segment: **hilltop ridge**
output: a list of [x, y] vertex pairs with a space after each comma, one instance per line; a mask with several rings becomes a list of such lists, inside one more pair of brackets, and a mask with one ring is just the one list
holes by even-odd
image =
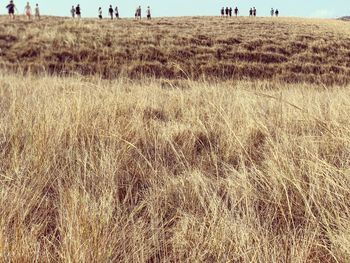
[[161, 18], [150, 21], [119, 20], [113, 21], [88, 19], [80, 21], [73, 21], [68, 19], [48, 17], [40, 21], [31, 22], [20, 20], [13, 22], [1, 17], [0, 50], [0, 63], [2, 68], [17, 72], [45, 73], [63, 75], [78, 73], [84, 75], [99, 75], [105, 78], [113, 78], [124, 76], [134, 79], [145, 77], [173, 79], [181, 78], [226, 80], [231, 79], [252, 79], [267, 80], [271, 79], [287, 82], [307, 82], [327, 84], [350, 84], [350, 40], [348, 30], [339, 31], [342, 21], [286, 18], [253, 18], [243, 17], [227, 19], [208, 17]]

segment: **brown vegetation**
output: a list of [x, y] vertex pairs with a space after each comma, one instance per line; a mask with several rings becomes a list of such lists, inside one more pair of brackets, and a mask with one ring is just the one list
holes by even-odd
[[84, 20], [79, 22], [66, 19], [48, 18], [34, 22], [20, 20], [12, 22], [1, 17], [0, 32], [0, 67], [19, 72], [44, 73], [66, 75], [77, 73], [84, 75], [98, 75], [108, 79], [122, 76], [132, 78], [150, 77], [172, 79], [184, 78], [213, 80], [242, 79], [275, 80], [294, 83], [301, 82], [344, 85], [350, 83], [350, 30], [346, 30], [346, 22], [334, 20], [314, 20], [283, 18], [276, 19], [266, 18], [242, 18], [232, 19], [210, 18], [162, 18], [151, 21], [135, 21], [131, 20], [111, 21]]
[[0, 258], [4, 262], [265, 262], [349, 262], [350, 258], [350, 172], [350, 121], [349, 110], [350, 92], [348, 88], [327, 89], [308, 85], [279, 85], [273, 82], [241, 82], [216, 85], [187, 81], [155, 81], [144, 80], [142, 85], [132, 84], [126, 79], [111, 81], [98, 79], [6, 76], [0, 75]]

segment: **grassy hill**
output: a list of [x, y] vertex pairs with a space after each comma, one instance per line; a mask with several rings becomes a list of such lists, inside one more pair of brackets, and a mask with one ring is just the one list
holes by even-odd
[[285, 82], [304, 82], [330, 84], [348, 84], [350, 79], [350, 31], [343, 21], [284, 18], [249, 18], [227, 19], [202, 17], [162, 18], [150, 22], [129, 20], [111, 21], [85, 20], [81, 22], [57, 18], [46, 18], [39, 22], [17, 21], [13, 23], [2, 17], [0, 27], [0, 65], [4, 68], [22, 72], [63, 74], [79, 73], [83, 75], [92, 75], [97, 74], [106, 78], [124, 76], [135, 79], [143, 76], [172, 79], [181, 78], [222, 80], [233, 79], [242, 79], [279, 80]]
[[165, 262], [272, 262], [329, 263], [350, 262], [350, 148], [349, 23], [333, 20], [279, 19], [162, 18], [151, 22], [121, 21], [74, 21], [58, 18], [46, 18], [39, 22], [17, 21], [13, 24], [1, 17], [0, 122], [0, 262], [131, 262], [142, 263]]

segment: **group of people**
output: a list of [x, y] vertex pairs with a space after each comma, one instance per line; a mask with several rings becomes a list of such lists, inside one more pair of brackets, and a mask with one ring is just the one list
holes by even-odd
[[222, 7], [221, 12], [221, 16], [224, 17], [225, 17], [226, 14], [226, 17], [232, 17], [232, 12], [234, 11], [235, 16], [238, 16], [239, 11], [237, 6], [233, 11], [232, 7], [225, 7], [227, 8]]
[[274, 16], [278, 17], [279, 15], [279, 10], [278, 9], [274, 10], [272, 7], [270, 13], [271, 13], [271, 17], [275, 17]]
[[257, 10], [254, 6], [253, 8], [250, 8], [249, 12], [249, 16], [252, 17], [252, 16], [255, 17], [257, 16]]
[[[136, 8], [135, 15], [135, 19], [139, 19], [141, 20], [142, 13], [141, 6], [139, 6]], [[149, 21], [151, 18], [151, 10], [149, 5], [146, 10], [146, 16]]]
[[[6, 7], [8, 10], [8, 12], [10, 19], [14, 19], [15, 17], [15, 10], [18, 14], [18, 11], [15, 4], [14, 4], [13, 0], [11, 0], [7, 6]], [[32, 9], [29, 2], [27, 2], [24, 9], [24, 13], [28, 20], [30, 20], [32, 17]], [[40, 11], [39, 6], [40, 5], [36, 4], [34, 12], [35, 12], [35, 17], [36, 19], [40, 19]]]
[[[222, 7], [221, 10], [221, 17], [232, 17], [234, 11], [234, 15], [237, 17], [239, 13], [239, 11], [238, 7], [235, 7], [233, 10], [232, 7]], [[254, 6], [253, 8], [250, 8], [249, 12], [249, 16], [252, 17], [256, 17], [257, 15], [257, 10]], [[277, 8], [276, 10], [272, 8], [271, 9], [271, 14], [272, 18], [274, 16], [278, 17], [279, 16], [279, 12]]]
[[72, 6], [71, 11], [70, 10], [72, 18], [74, 19], [76, 16], [79, 20], [81, 17], [81, 9], [79, 3], [76, 7]]
[[[112, 5], [110, 5], [108, 11], [109, 15], [112, 21], [114, 19], [114, 15], [116, 19], [119, 19], [119, 10], [117, 6], [113, 9]], [[98, 15], [99, 19], [103, 19], [103, 14], [102, 7], [99, 7], [98, 11]]]

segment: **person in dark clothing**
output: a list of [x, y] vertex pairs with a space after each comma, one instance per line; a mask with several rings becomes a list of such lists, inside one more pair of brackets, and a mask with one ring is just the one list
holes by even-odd
[[224, 17], [225, 13], [225, 9], [226, 8], [222, 7], [221, 12], [221, 16]]
[[15, 10], [17, 11], [16, 7], [13, 1], [11, 0], [9, 4], [5, 7], [8, 9], [8, 12], [10, 19], [14, 19], [15, 17]]
[[81, 9], [79, 3], [75, 9], [75, 13], [79, 20], [81, 17]]
[[276, 17], [280, 16], [279, 15], [279, 10], [277, 8], [275, 12]]
[[115, 8], [115, 15], [116, 19], [119, 19], [119, 11], [117, 5]]
[[257, 13], [257, 11], [255, 7], [253, 9], [253, 16], [256, 17]]
[[103, 18], [102, 12], [103, 14], [103, 12], [101, 7], [99, 7], [98, 12], [98, 16], [101, 21]]
[[232, 17], [232, 10], [233, 12], [232, 7], [230, 7], [229, 12], [229, 16]]
[[225, 10], [226, 17], [228, 17], [229, 13], [229, 8], [227, 6]]
[[235, 7], [234, 12], [236, 17], [237, 17], [239, 12], [238, 7]]
[[114, 11], [112, 5], [110, 5], [109, 10], [109, 14], [111, 18], [112, 21], [114, 17]]
[[252, 7], [249, 11], [249, 15], [250, 17], [253, 16], [253, 11]]

